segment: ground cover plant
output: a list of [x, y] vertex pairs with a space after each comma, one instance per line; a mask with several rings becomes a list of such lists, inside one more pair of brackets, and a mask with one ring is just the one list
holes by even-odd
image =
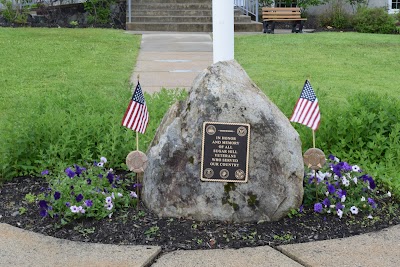
[[[145, 207], [136, 197], [140, 195], [140, 186], [132, 175], [124, 170], [125, 157], [135, 146], [134, 133], [120, 126], [122, 117], [131, 96], [129, 77], [134, 65], [140, 38], [119, 31], [84, 29], [0, 29], [0, 45], [8, 50], [0, 55], [5, 64], [0, 66], [0, 81], [5, 85], [0, 92], [1, 122], [0, 134], [2, 158], [2, 178], [15, 178], [1, 185], [0, 222], [65, 239], [116, 244], [144, 244], [161, 245], [164, 250], [181, 249], [201, 249], [286, 244], [344, 237], [376, 230], [399, 223], [400, 213], [398, 207], [399, 183], [399, 80], [395, 78], [397, 62], [391, 52], [399, 48], [399, 42], [389, 36], [361, 34], [330, 33], [281, 35], [236, 36], [236, 58], [256, 83], [278, 106], [289, 118], [306, 77], [310, 79], [319, 100], [322, 116], [321, 126], [317, 133], [317, 146], [324, 150], [331, 161], [321, 172], [307, 174], [304, 181], [306, 194], [302, 208], [291, 211], [288, 217], [278, 222], [261, 222], [239, 224], [213, 221], [199, 222], [188, 219], [159, 218]], [[181, 90], [162, 90], [159, 94], [145, 95], [150, 117], [147, 133], [140, 138], [140, 148], [145, 151], [164, 113], [175, 100], [186, 96]], [[304, 150], [311, 147], [311, 130], [302, 125], [294, 124], [301, 136]], [[21, 40], [33, 40], [28, 43]]]

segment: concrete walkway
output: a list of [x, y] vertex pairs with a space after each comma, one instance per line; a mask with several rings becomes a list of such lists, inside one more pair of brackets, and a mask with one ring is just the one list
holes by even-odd
[[[0, 223], [0, 266], [29, 266], [33, 267], [52, 266], [78, 267], [105, 266], [203, 267], [261, 267], [272, 266], [351, 267], [355, 266], [370, 267], [384, 266], [389, 267], [395, 267], [400, 266], [400, 224], [378, 232], [347, 238], [281, 246], [274, 248], [267, 246], [251, 248], [217, 250], [179, 251], [163, 254], [160, 247], [152, 246], [130, 246], [97, 244], [77, 242], [62, 240], [23, 230], [15, 226]], [[203, 69], [212, 63], [212, 42], [209, 34], [183, 34], [149, 33], [143, 35], [141, 48], [133, 77], [134, 84], [138, 73], [143, 89], [148, 92], [160, 91], [161, 87], [170, 88], [189, 88], [195, 76]]]
[[355, 266], [370, 267], [382, 266], [387, 267], [400, 267], [400, 225], [394, 226], [384, 230], [368, 234], [347, 238], [281, 246], [274, 248], [267, 246], [240, 249], [179, 251], [161, 254], [161, 248], [154, 246], [129, 246], [86, 243], [63, 240], [27, 231], [4, 223], [0, 223], [0, 266], [20, 266], [41, 267], [52, 266], [75, 267], [88, 267], [119, 266], [142, 267], [150, 266], [155, 267], [247, 267], [286, 266], [291, 267], [304, 266], [317, 267], [321, 266], [330, 267], [351, 267]]
[[143, 91], [150, 93], [157, 92], [164, 88], [169, 89], [182, 88], [189, 89], [195, 77], [203, 70], [212, 64], [212, 42], [211, 35], [207, 33], [181, 33], [175, 34], [159, 33], [142, 34], [141, 46], [133, 74], [131, 78], [131, 83], [136, 84], [138, 74]]

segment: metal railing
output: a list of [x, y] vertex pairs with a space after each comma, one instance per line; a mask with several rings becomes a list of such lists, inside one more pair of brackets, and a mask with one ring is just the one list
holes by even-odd
[[259, 8], [259, 1], [257, 0], [234, 0], [234, 6], [239, 9], [246, 15], [252, 15], [254, 16], [256, 21], [258, 22], [259, 20], [258, 16]]

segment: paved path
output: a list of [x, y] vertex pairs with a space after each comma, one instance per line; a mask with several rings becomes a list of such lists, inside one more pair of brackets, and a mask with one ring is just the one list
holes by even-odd
[[[85, 243], [62, 240], [27, 231], [0, 222], [0, 266], [28, 266], [33, 267], [52, 266], [75, 267], [108, 266], [201, 267], [260, 267], [275, 266], [346, 267], [360, 266], [365, 267], [400, 267], [400, 224], [378, 232], [347, 238], [281, 246], [274, 248], [267, 246], [251, 248], [215, 250], [179, 251], [163, 254], [160, 247], [154, 246], [126, 246]], [[161, 87], [170, 88], [189, 88], [195, 76], [212, 62], [212, 47], [210, 34], [160, 34], [144, 34], [138, 60], [133, 77], [135, 83], [136, 75], [140, 74], [141, 84], [145, 91], [152, 92], [159, 91]]]
[[160, 91], [162, 87], [168, 89], [181, 88], [189, 89], [195, 77], [203, 70], [212, 64], [212, 42], [211, 35], [207, 33], [180, 33], [176, 34], [160, 33], [149, 33], [142, 35], [142, 39], [138, 57], [133, 74], [131, 78], [131, 83], [136, 84], [138, 74], [139, 76], [142, 88], [146, 92], [151, 93]]
[[58, 239], [27, 231], [0, 222], [0, 266], [20, 266], [39, 267], [52, 266], [75, 267], [101, 267], [105, 266], [156, 267], [250, 267], [284, 266], [291, 267], [307, 266], [314, 267], [357, 267], [396, 267], [400, 266], [400, 225], [394, 226], [384, 230], [368, 234], [347, 238], [281, 246], [274, 248], [267, 246], [237, 249], [217, 249], [209, 250], [177, 251], [161, 254], [161, 248], [156, 246], [136, 246], [110, 245], [76, 242]]

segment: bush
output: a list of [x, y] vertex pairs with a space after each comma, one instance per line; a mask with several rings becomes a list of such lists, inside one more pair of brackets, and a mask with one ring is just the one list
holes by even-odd
[[390, 189], [399, 192], [400, 188], [400, 175], [398, 171], [400, 159], [400, 116], [398, 111], [400, 110], [400, 103], [398, 99], [388, 96], [381, 96], [375, 93], [362, 94], [358, 94], [348, 100], [349, 104], [347, 108], [343, 108], [339, 111], [334, 109], [328, 110], [323, 113], [325, 124], [331, 127], [324, 127], [318, 130], [317, 142], [325, 151], [329, 151], [341, 158], [345, 158], [350, 162], [356, 162], [365, 168], [367, 172], [381, 181]]
[[346, 11], [341, 2], [337, 2], [333, 4], [332, 5], [330, 9], [329, 9], [323, 14], [319, 17], [320, 22], [321, 26], [325, 27], [330, 26], [337, 29], [345, 29], [352, 28], [352, 16]]
[[3, 11], [0, 12], [0, 13], [4, 18], [7, 22], [12, 23], [27, 24], [28, 12], [27, 8], [19, 6], [20, 1], [18, 0], [15, 1], [15, 6], [11, 0], [0, 0], [0, 2], [3, 6]]
[[391, 34], [397, 31], [395, 18], [387, 13], [385, 9], [381, 8], [359, 8], [355, 16], [354, 21], [354, 27], [356, 31], [364, 33], [372, 33]]

